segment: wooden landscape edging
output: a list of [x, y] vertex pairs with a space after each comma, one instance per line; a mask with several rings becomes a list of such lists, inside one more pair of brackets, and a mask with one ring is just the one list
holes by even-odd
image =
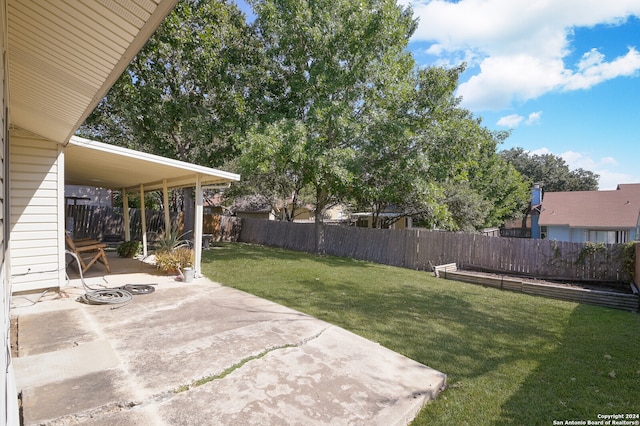
[[583, 303], [624, 310], [635, 312], [640, 312], [640, 296], [637, 294], [630, 294], [604, 291], [558, 285], [537, 283], [510, 278], [502, 277], [493, 277], [475, 274], [467, 272], [447, 270], [440, 274], [442, 278], [518, 292], [574, 302]]

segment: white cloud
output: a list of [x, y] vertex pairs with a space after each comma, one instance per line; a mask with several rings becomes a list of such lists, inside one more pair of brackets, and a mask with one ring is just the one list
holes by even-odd
[[427, 51], [438, 56], [440, 60], [454, 60], [465, 57], [472, 66], [479, 66], [479, 72], [458, 87], [464, 106], [473, 110], [503, 109], [514, 103], [536, 98], [551, 91], [566, 91], [584, 89], [616, 77], [632, 75], [640, 70], [640, 53], [630, 46], [626, 54], [609, 60], [596, 48], [584, 53], [578, 64], [566, 64], [565, 59], [571, 52], [570, 39], [574, 28], [594, 26], [600, 24], [620, 25], [628, 16], [640, 16], [640, 2], [636, 0], [603, 1], [599, 0], [568, 0], [546, 1], [515, 0], [462, 0], [455, 2], [440, 0], [401, 0], [401, 4], [411, 4], [420, 22], [413, 39], [433, 43]]
[[[592, 172], [599, 175], [599, 190], [615, 190], [618, 184], [631, 183], [640, 183], [640, 175], [636, 174], [626, 173], [614, 170], [618, 165], [617, 159], [610, 157], [604, 157], [597, 159], [593, 158], [589, 154], [573, 151], [567, 151], [559, 155], [566, 163], [571, 170], [581, 168]], [[553, 154], [548, 148], [544, 147], [529, 152], [531, 154], [538, 155]]]
[[529, 126], [538, 123], [543, 112], [539, 111], [537, 112], [530, 113], [526, 119], [522, 116], [518, 114], [513, 114], [501, 117], [497, 122], [496, 125], [501, 126], [512, 128], [516, 128], [524, 121], [525, 124]]
[[525, 123], [528, 125], [531, 125], [539, 123], [541, 119], [542, 113], [542, 111], [538, 111], [536, 112], [530, 113]]
[[512, 115], [505, 116], [500, 118], [497, 123], [498, 126], [503, 126], [511, 128], [514, 128], [518, 126], [524, 119], [524, 117], [520, 115], [516, 114], [512, 114]]
[[640, 53], [634, 48], [629, 48], [628, 53], [610, 62], [604, 62], [604, 56], [595, 48], [589, 52], [585, 53], [578, 65], [578, 72], [567, 75], [565, 83], [563, 85], [563, 90], [569, 90], [586, 89], [607, 80], [622, 76], [630, 76], [640, 70]]
[[493, 109], [498, 110], [510, 105], [515, 101], [523, 101], [540, 96], [559, 86], [562, 80], [563, 68], [562, 61], [554, 60], [543, 60], [532, 55], [520, 54], [509, 56], [494, 56], [484, 59], [480, 65], [480, 73], [473, 76], [466, 82], [459, 85], [458, 94], [463, 97], [464, 106], [473, 110]]
[[593, 158], [587, 154], [573, 151], [568, 151], [561, 154], [560, 155], [566, 162], [570, 169], [576, 169], [580, 168], [596, 172], [595, 170], [602, 169], [607, 166], [615, 166], [619, 163], [612, 157], [605, 157], [598, 159]]
[[640, 175], [634, 175], [626, 173], [622, 173], [614, 171], [605, 168], [598, 170], [594, 172], [600, 175], [599, 182], [599, 190], [613, 190], [617, 188], [617, 185], [627, 183], [640, 183]]
[[541, 155], [550, 154], [552, 153], [548, 148], [544, 147], [532, 151], [528, 151], [533, 155]]

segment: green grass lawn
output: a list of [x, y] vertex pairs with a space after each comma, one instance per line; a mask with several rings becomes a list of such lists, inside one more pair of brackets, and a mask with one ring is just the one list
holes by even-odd
[[552, 425], [554, 420], [598, 420], [598, 414], [640, 413], [640, 314], [548, 299], [435, 278], [432, 274], [342, 258], [318, 256], [278, 249], [232, 243], [217, 245], [203, 254], [203, 273], [214, 281], [258, 295], [342, 327], [447, 374], [448, 388], [422, 410], [413, 424], [470, 425]]

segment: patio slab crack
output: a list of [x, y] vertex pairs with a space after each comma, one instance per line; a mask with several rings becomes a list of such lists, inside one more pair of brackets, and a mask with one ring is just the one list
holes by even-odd
[[81, 421], [85, 419], [98, 417], [113, 413], [139, 409], [152, 404], [169, 400], [179, 394], [194, 389], [211, 382], [223, 379], [249, 362], [263, 358], [269, 354], [277, 351], [290, 348], [301, 347], [310, 342], [317, 339], [332, 326], [327, 326], [314, 335], [307, 337], [295, 343], [281, 345], [270, 347], [257, 354], [248, 356], [228, 367], [219, 373], [204, 377], [187, 384], [147, 397], [144, 401], [135, 400], [127, 401], [118, 401], [107, 404], [85, 411], [58, 417], [50, 420], [44, 424], [51, 426], [65, 425], [75, 421]]
[[248, 362], [262, 358], [272, 352], [284, 349], [303, 346], [309, 342], [319, 338], [329, 327], [326, 327], [317, 333], [298, 342], [298, 343], [275, 346], [266, 349], [258, 354], [249, 356], [236, 363], [217, 374], [205, 377], [192, 382], [191, 384], [181, 386], [175, 390], [175, 393], [183, 392], [203, 385], [212, 381], [222, 379], [243, 366]]

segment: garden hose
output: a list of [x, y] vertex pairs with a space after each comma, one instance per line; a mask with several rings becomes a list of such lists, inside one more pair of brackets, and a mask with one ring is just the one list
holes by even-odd
[[133, 296], [129, 291], [115, 288], [113, 289], [101, 289], [86, 291], [84, 295], [79, 296], [76, 300], [83, 303], [94, 305], [101, 305], [108, 304], [124, 306], [124, 305], [129, 303], [133, 300]]
[[155, 291], [154, 286], [143, 284], [127, 284], [121, 287], [97, 289], [90, 287], [84, 280], [81, 264], [76, 254], [66, 249], [66, 253], [72, 256], [78, 264], [78, 268], [82, 284], [85, 290], [85, 294], [78, 297], [76, 301], [92, 305], [115, 305], [111, 309], [122, 307], [129, 303], [133, 300], [133, 294], [149, 294]]

